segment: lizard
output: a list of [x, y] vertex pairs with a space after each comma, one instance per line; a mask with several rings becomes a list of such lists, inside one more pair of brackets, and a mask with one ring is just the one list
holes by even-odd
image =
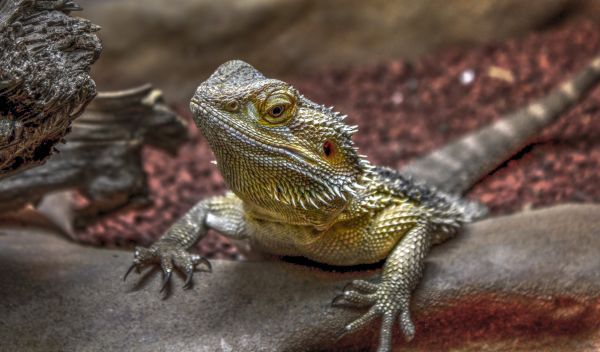
[[[368, 308], [365, 313], [344, 327], [342, 335], [358, 331], [377, 319], [381, 319], [378, 352], [390, 351], [393, 327], [396, 320], [406, 340], [411, 340], [416, 332], [410, 313], [411, 294], [421, 278], [430, 248], [455, 236], [465, 224], [486, 216], [486, 207], [459, 196], [476, 181], [522, 147], [536, 134], [580, 98], [600, 80], [600, 55], [586, 68], [542, 98], [492, 124], [414, 162], [402, 172], [372, 165], [365, 156], [359, 154], [351, 139], [357, 128], [344, 123], [345, 116], [328, 107], [312, 102], [291, 85], [283, 81], [267, 77], [245, 61], [234, 60], [224, 63], [205, 81], [199, 85], [189, 104], [195, 123], [207, 141], [215, 157], [217, 166], [229, 190], [226, 194], [202, 200], [194, 206], [149, 247], [136, 247], [132, 264], [124, 275], [124, 281], [132, 270], [158, 264], [163, 272], [162, 292], [176, 269], [186, 274], [184, 288], [190, 288], [195, 267], [201, 263], [211, 269], [208, 259], [187, 251], [211, 229], [235, 240], [249, 241], [254, 249], [281, 256], [300, 256], [324, 264], [346, 266], [384, 262], [380, 281], [352, 280], [333, 301], [334, 305]], [[420, 174], [433, 185], [417, 179]]]

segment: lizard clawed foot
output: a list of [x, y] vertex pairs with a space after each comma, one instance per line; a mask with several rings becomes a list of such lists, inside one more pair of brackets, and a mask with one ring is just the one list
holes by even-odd
[[176, 268], [186, 274], [186, 277], [184, 285], [184, 289], [191, 288], [192, 280], [195, 267], [199, 264], [204, 264], [207, 268], [209, 272], [213, 270], [209, 261], [205, 258], [196, 254], [190, 254], [182, 248], [178, 246], [165, 241], [161, 242], [159, 241], [149, 248], [137, 247], [135, 249], [133, 262], [122, 279], [125, 281], [127, 277], [134, 268], [138, 274], [141, 268], [154, 263], [160, 263], [163, 275], [163, 279], [160, 292], [165, 290], [172, 276], [172, 271]]
[[415, 328], [410, 316], [409, 308], [410, 296], [410, 290], [403, 287], [397, 282], [392, 282], [388, 283], [384, 281], [379, 284], [375, 284], [362, 280], [354, 280], [345, 287], [342, 294], [334, 298], [332, 305], [337, 306], [364, 307], [370, 307], [366, 313], [343, 328], [340, 338], [350, 333], [357, 331], [379, 317], [383, 318], [382, 319], [378, 352], [384, 352], [391, 351], [392, 329], [396, 317], [407, 341], [411, 341], [414, 336]]

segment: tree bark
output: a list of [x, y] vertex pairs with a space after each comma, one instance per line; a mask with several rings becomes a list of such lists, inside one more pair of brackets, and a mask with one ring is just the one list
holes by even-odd
[[84, 19], [69, 16], [70, 12], [81, 9], [75, 2], [68, 0], [45, 1], [37, 0], [0, 0], [0, 179], [44, 162], [55, 150], [54, 146], [69, 132], [71, 122], [82, 113], [85, 107], [96, 96], [96, 86], [89, 73], [91, 65], [95, 62], [101, 51], [101, 45], [96, 33], [99, 27]]

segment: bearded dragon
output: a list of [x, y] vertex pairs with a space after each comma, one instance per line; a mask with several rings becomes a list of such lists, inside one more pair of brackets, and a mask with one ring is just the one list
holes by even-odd
[[[522, 146], [534, 135], [578, 99], [600, 79], [600, 57], [596, 57], [587, 68], [540, 100], [411, 164], [404, 172], [371, 165], [365, 156], [359, 155], [350, 137], [358, 128], [344, 124], [344, 115], [308, 99], [288, 83], [267, 77], [247, 63], [237, 60], [224, 63], [196, 90], [190, 105], [197, 126], [207, 140], [215, 156], [218, 168], [231, 192], [201, 201], [170, 227], [164, 235], [148, 248], [136, 247], [133, 262], [124, 278], [135, 268], [158, 263], [162, 269], [164, 290], [176, 268], [186, 274], [185, 287], [190, 287], [195, 266], [202, 262], [210, 268], [209, 260], [186, 251], [213, 229], [233, 239], [249, 241], [255, 249], [282, 256], [301, 256], [320, 263], [341, 266], [375, 263], [385, 260], [380, 282], [356, 280], [349, 283], [333, 303], [369, 308], [364, 315], [346, 325], [343, 333], [353, 333], [376, 319], [381, 318], [378, 352], [390, 351], [393, 324], [396, 320], [406, 339], [411, 340], [415, 333], [409, 307], [411, 293], [419, 281], [424, 269], [425, 258], [431, 247], [454, 236], [464, 224], [484, 216], [486, 208], [457, 196]], [[436, 187], [418, 181], [411, 175], [431, 181]]]

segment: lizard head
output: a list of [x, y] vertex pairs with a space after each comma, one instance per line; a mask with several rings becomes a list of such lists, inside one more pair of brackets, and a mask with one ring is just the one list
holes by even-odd
[[325, 226], [343, 210], [355, 196], [364, 176], [370, 168], [368, 162], [358, 155], [351, 140], [351, 134], [357, 129], [343, 123], [343, 117], [329, 108], [314, 103], [306, 98], [290, 85], [282, 81], [268, 78], [244, 61], [234, 60], [222, 64], [196, 91], [190, 105], [196, 124], [206, 138], [216, 158], [218, 167], [228, 186], [253, 212], [270, 219], [300, 224]]

